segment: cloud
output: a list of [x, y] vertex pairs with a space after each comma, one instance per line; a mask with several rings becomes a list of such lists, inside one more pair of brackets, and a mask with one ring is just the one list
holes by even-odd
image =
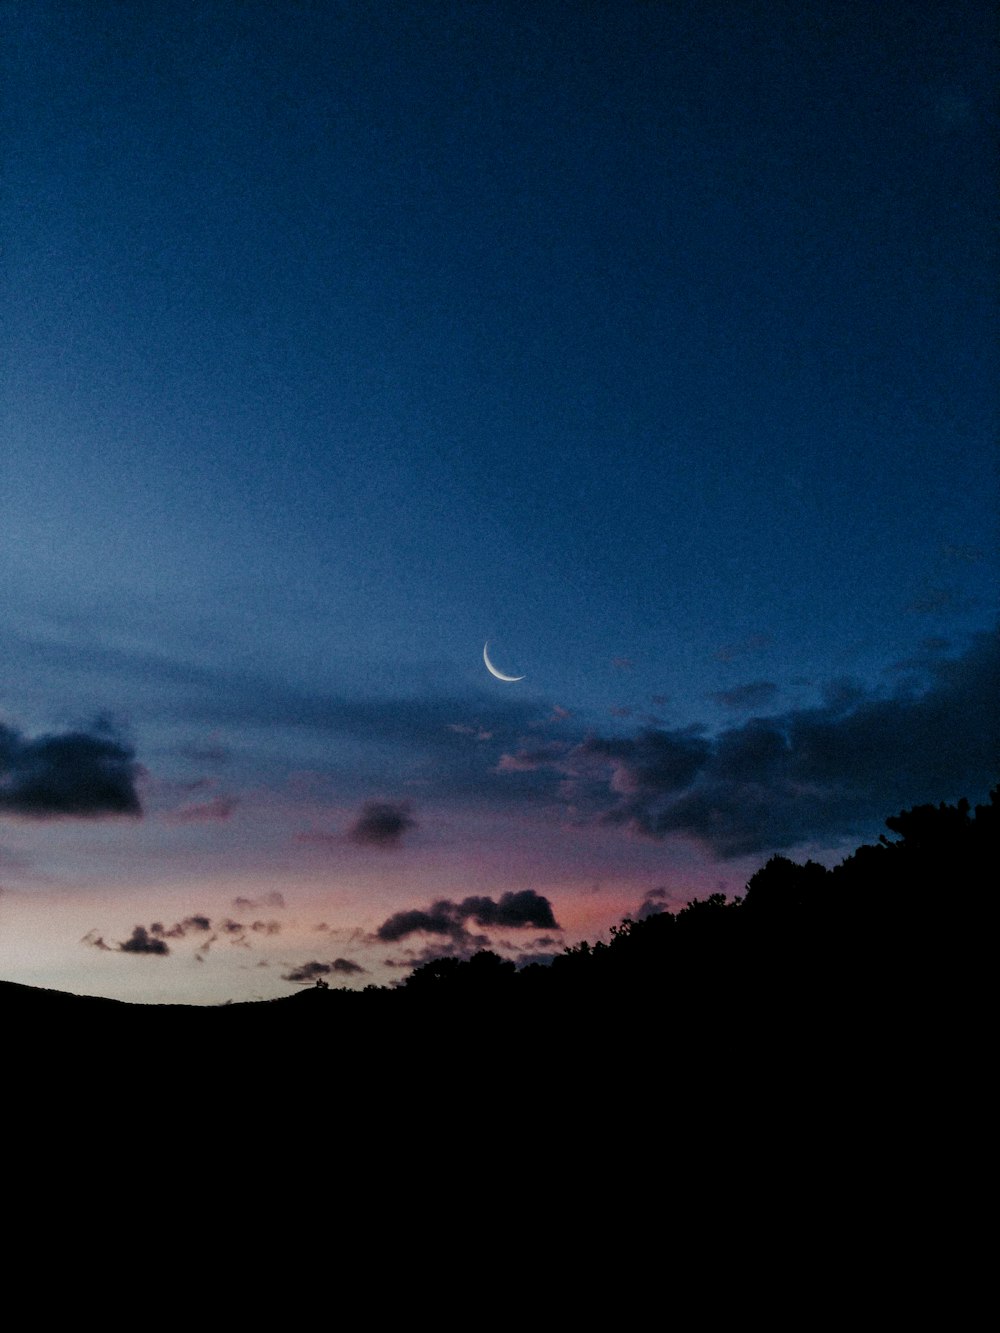
[[505, 892], [497, 902], [489, 897], [469, 896], [459, 903], [441, 899], [427, 909], [413, 909], [394, 914], [377, 929], [376, 938], [383, 942], [396, 942], [415, 933], [436, 934], [463, 944], [486, 942], [484, 937], [471, 937], [466, 929], [466, 922], [471, 921], [482, 929], [511, 927], [516, 928], [533, 927], [543, 929], [560, 930], [549, 900], [529, 889], [518, 892]]
[[556, 741], [529, 749], [523, 748], [514, 753], [504, 753], [498, 762], [495, 771], [499, 773], [522, 772], [533, 772], [550, 766], [558, 762], [568, 753], [571, 745], [567, 742]]
[[82, 938], [80, 942], [104, 951], [112, 951], [112, 946], [108, 945], [101, 935], [100, 936], [95, 929], [88, 932]]
[[368, 970], [354, 961], [339, 957], [332, 961], [330, 965], [331, 971], [335, 973], [346, 974], [355, 974], [364, 973]]
[[250, 930], [255, 933], [260, 933], [269, 936], [273, 936], [279, 934], [282, 929], [281, 923], [276, 920], [266, 920], [268, 921], [256, 920], [250, 926]]
[[136, 925], [129, 939], [119, 943], [118, 950], [127, 953], [164, 956], [169, 954], [170, 950], [164, 939], [155, 936], [142, 925]]
[[376, 937], [383, 942], [395, 942], [417, 932], [447, 936], [461, 936], [464, 932], [461, 919], [457, 914], [455, 904], [442, 899], [425, 910], [413, 909], [392, 914], [376, 931]]
[[725, 708], [741, 711], [752, 711], [773, 702], [778, 693], [778, 685], [769, 681], [756, 681], [729, 689], [712, 693], [707, 698]]
[[366, 972], [367, 970], [353, 961], [343, 958], [338, 958], [329, 963], [315, 960], [303, 964], [282, 975], [283, 980], [299, 984], [308, 984], [331, 974], [352, 975]]
[[330, 972], [330, 964], [314, 960], [303, 964], [286, 974], [282, 974], [282, 979], [290, 982], [304, 984], [315, 981], [317, 978], [325, 976]]
[[634, 915], [634, 919], [638, 921], [645, 920], [652, 916], [659, 915], [668, 909], [669, 903], [669, 895], [667, 890], [661, 887], [650, 890], [644, 895], [640, 906]]
[[612, 665], [614, 669], [621, 671], [628, 671], [634, 669], [634, 660], [626, 656], [617, 656], [612, 659]]
[[[822, 706], [792, 710], [727, 728], [711, 739], [695, 730], [646, 729], [632, 738], [590, 737], [547, 758], [536, 752], [531, 768], [559, 776], [556, 793], [576, 807], [579, 816], [622, 825], [655, 840], [675, 835], [693, 838], [721, 859], [754, 854], [815, 840], [838, 841], [872, 832], [892, 809], [984, 792], [997, 780], [1000, 751], [1000, 637], [995, 632], [976, 635], [964, 656], [928, 661], [922, 690], [909, 681], [889, 698], [838, 690]], [[502, 772], [529, 767], [524, 752]]]
[[169, 930], [165, 930], [160, 923], [154, 923], [150, 928], [150, 933], [159, 935], [169, 938], [181, 938], [190, 932], [201, 933], [208, 933], [211, 929], [210, 918], [200, 914], [196, 914], [185, 918], [181, 921], [174, 924]]
[[365, 803], [361, 813], [350, 828], [347, 835], [350, 841], [362, 846], [395, 847], [400, 845], [404, 833], [417, 825], [410, 813], [411, 807], [408, 802], [386, 802], [370, 801]]
[[[164, 953], [169, 951], [166, 945], [167, 940], [183, 939], [189, 935], [210, 935], [209, 939], [199, 943], [197, 954], [200, 960], [221, 933], [232, 943], [250, 947], [247, 932], [273, 937], [282, 931], [282, 924], [275, 920], [257, 920], [248, 925], [228, 918], [216, 923], [214, 934], [211, 919], [203, 914], [193, 914], [167, 927], [162, 921], [154, 921], [148, 926], [136, 926], [130, 941], [120, 947], [127, 952], [137, 952]], [[83, 941], [101, 947], [93, 937], [94, 932], [90, 932], [90, 936], [85, 936]]]
[[517, 892], [504, 892], [497, 902], [487, 897], [467, 897], [458, 907], [464, 917], [471, 917], [475, 924], [482, 928], [497, 927], [513, 927], [518, 928], [531, 926], [542, 929], [561, 929], [554, 917], [550, 901], [532, 890], [528, 889]]
[[238, 909], [258, 909], [267, 907], [283, 909], [287, 906], [283, 894], [279, 891], [272, 891], [257, 898], [251, 898], [239, 896], [232, 900], [232, 905]]
[[141, 806], [135, 786], [141, 769], [134, 761], [134, 750], [102, 729], [95, 734], [72, 732], [29, 739], [10, 726], [0, 723], [0, 811], [36, 818], [81, 817], [93, 818], [114, 815], [141, 815]]

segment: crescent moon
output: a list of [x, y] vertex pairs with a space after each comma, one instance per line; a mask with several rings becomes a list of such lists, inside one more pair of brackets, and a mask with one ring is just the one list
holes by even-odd
[[516, 682], [524, 679], [524, 676], [513, 676], [504, 674], [497, 669], [490, 660], [488, 653], [488, 640], [483, 648], [483, 656], [486, 667], [494, 677], [505, 682]]

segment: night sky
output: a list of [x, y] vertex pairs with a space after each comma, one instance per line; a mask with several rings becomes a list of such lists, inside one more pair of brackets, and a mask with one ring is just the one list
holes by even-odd
[[7, 0], [2, 13], [4, 351], [0, 469], [0, 979], [128, 999], [204, 1003], [281, 996], [321, 975], [335, 985], [391, 984], [424, 958], [488, 947], [524, 962], [606, 934], [623, 915], [669, 908], [720, 889], [734, 895], [774, 852], [833, 864], [906, 805], [985, 796], [999, 778], [995, 170], [997, 54], [992, 5], [618, 0], [91, 4]]

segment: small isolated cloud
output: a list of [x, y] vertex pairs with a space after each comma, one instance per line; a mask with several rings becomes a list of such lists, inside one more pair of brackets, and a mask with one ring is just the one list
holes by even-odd
[[66, 817], [95, 818], [118, 815], [138, 816], [142, 813], [136, 785], [141, 772], [132, 748], [100, 727], [94, 733], [74, 732], [29, 739], [10, 726], [0, 723], [0, 811], [38, 819]]
[[370, 801], [365, 803], [361, 813], [349, 829], [347, 835], [350, 841], [358, 845], [388, 848], [399, 846], [405, 833], [417, 825], [411, 814], [410, 802], [388, 802]]
[[376, 936], [381, 942], [396, 942], [416, 933], [434, 934], [449, 938], [456, 942], [467, 943], [471, 939], [465, 927], [469, 920], [482, 929], [534, 927], [540, 929], [560, 930], [548, 899], [529, 889], [518, 892], [506, 892], [496, 901], [488, 897], [470, 896], [459, 902], [439, 900], [426, 909], [413, 909], [394, 914], [377, 929]]
[[170, 950], [165, 940], [142, 925], [136, 925], [129, 939], [118, 944], [118, 950], [125, 953], [161, 956], [169, 954]]
[[294, 968], [288, 974], [282, 974], [282, 979], [297, 984], [308, 984], [332, 974], [349, 975], [364, 973], [368, 970], [353, 961], [343, 958], [337, 958], [329, 962], [313, 960]]
[[651, 889], [644, 895], [641, 903], [635, 914], [635, 919], [641, 921], [653, 916], [661, 914], [669, 908], [669, 893], [664, 887]]
[[721, 706], [734, 711], [752, 711], [772, 703], [778, 695], [778, 686], [772, 681], [756, 681], [729, 689], [712, 693], [708, 696], [710, 700]]
[[613, 668], [619, 671], [628, 671], [634, 669], [634, 660], [626, 656], [617, 656], [612, 659], [612, 664]]
[[239, 910], [250, 910], [266, 908], [273, 908], [284, 909], [286, 904], [283, 894], [278, 891], [272, 891], [257, 898], [239, 897], [232, 900], [232, 905]]
[[630, 718], [633, 714], [633, 709], [628, 706], [614, 706], [608, 709], [610, 716], [621, 718]]
[[83, 936], [80, 942], [103, 951], [112, 951], [112, 946], [106, 943], [102, 936], [97, 933], [95, 928]]
[[573, 711], [559, 705], [553, 705], [549, 720], [555, 722], [565, 721], [573, 716]]

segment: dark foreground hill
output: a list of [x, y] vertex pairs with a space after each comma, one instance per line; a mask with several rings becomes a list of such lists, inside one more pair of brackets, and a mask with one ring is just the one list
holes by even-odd
[[984, 942], [997, 865], [997, 792], [987, 806], [924, 806], [886, 821], [895, 837], [861, 849], [832, 871], [775, 857], [750, 880], [744, 897], [730, 903], [721, 895], [617, 928], [609, 944], [576, 946], [545, 967], [516, 970], [493, 953], [427, 963], [397, 989], [308, 989], [277, 1000], [215, 1007], [133, 1005], [0, 983], [6, 1064], [20, 1106], [73, 1106], [76, 1116], [103, 1106], [136, 1108], [149, 1124], [219, 1108], [236, 1122], [337, 1123], [339, 1133], [367, 1139], [403, 1118], [411, 1134], [479, 1123], [495, 1134], [531, 1134], [530, 1126], [585, 1123], [603, 1135], [613, 1126], [640, 1142], [651, 1126], [692, 1122], [744, 1126], [779, 1107], [791, 1133], [859, 1100], [870, 1107], [941, 1078], [963, 1083], [974, 1066], [984, 982]]

